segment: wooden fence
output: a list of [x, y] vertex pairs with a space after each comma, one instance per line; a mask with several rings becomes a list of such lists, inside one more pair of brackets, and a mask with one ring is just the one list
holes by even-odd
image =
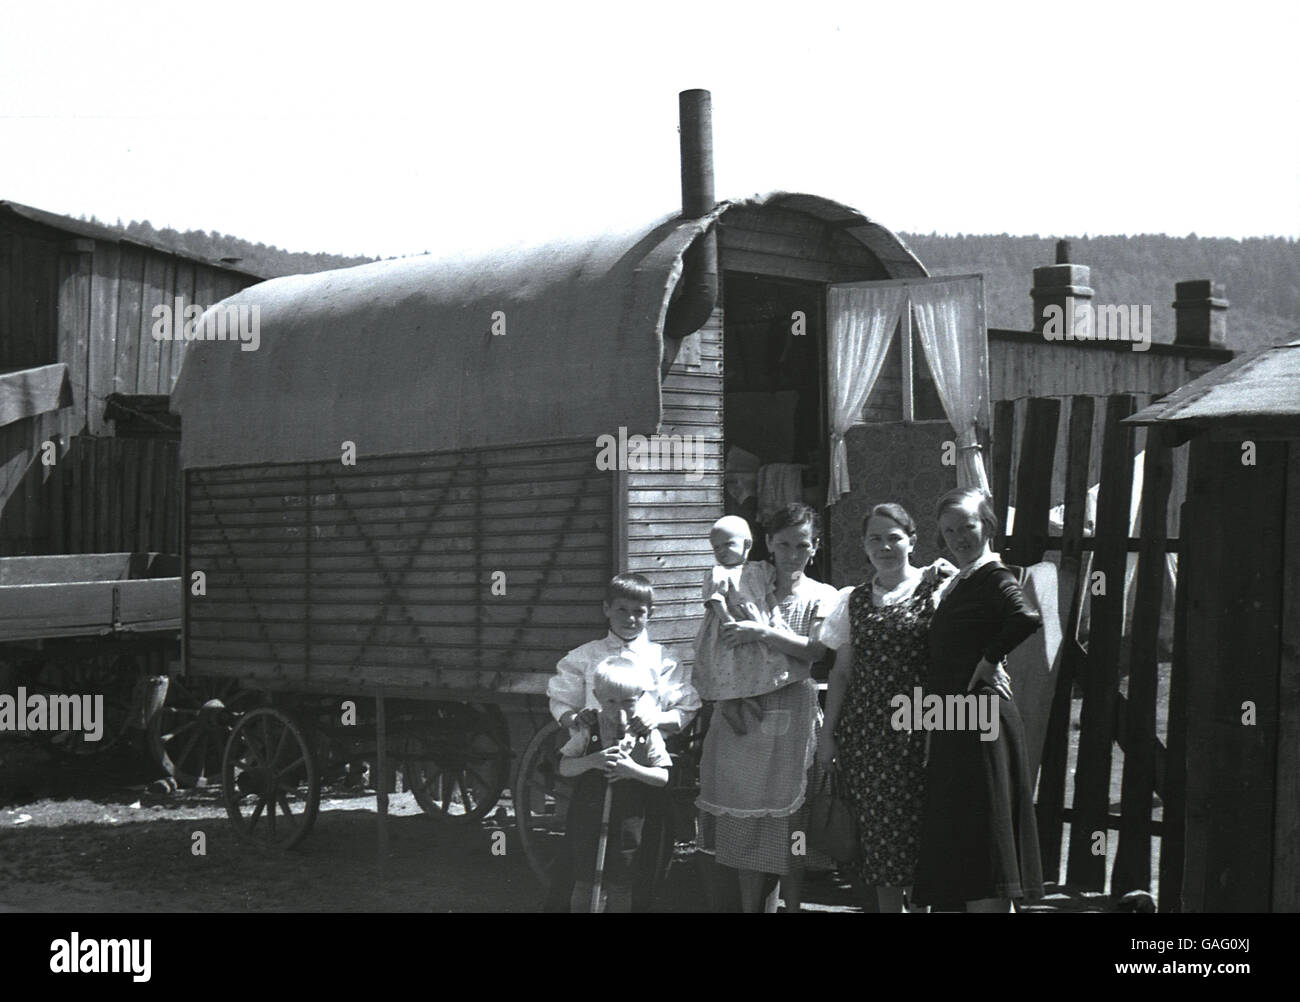
[[52, 468], [44, 468], [37, 457], [13, 492], [0, 515], [0, 555], [25, 555], [139, 551], [179, 553], [180, 507], [179, 445], [175, 439], [96, 437], [84, 435], [73, 438], [68, 450]]
[[[1059, 561], [1063, 641], [1037, 791], [1037, 815], [1045, 879], [1059, 883], [1065, 824], [1071, 826], [1065, 884], [1084, 890], [1105, 890], [1109, 875], [1111, 895], [1152, 887], [1152, 836], [1161, 838], [1160, 899], [1178, 901], [1182, 854], [1184, 721], [1177, 716], [1178, 699], [1172, 698], [1165, 741], [1157, 733], [1160, 616], [1165, 584], [1165, 553], [1178, 553], [1178, 540], [1168, 538], [1168, 512], [1181, 502], [1182, 476], [1175, 491], [1175, 455], [1162, 434], [1121, 423], [1149, 400], [1131, 394], [1105, 397], [1080, 396], [999, 402], [995, 407], [991, 483], [1002, 526], [1012, 499], [1016, 508], [1011, 537], [999, 541], [1004, 560], [1021, 566], [1052, 558]], [[1066, 805], [1073, 694], [1078, 690], [1082, 701], [1072, 803]], [[1138, 535], [1129, 535], [1138, 439], [1145, 439]], [[1125, 632], [1125, 577], [1129, 553], [1137, 553], [1135, 609]], [[1113, 749], [1117, 742], [1123, 755], [1119, 814], [1112, 813]], [[1098, 483], [1095, 532], [1085, 532], [1089, 487]], [[1063, 490], [1064, 512], [1059, 536], [1051, 531], [1054, 485], [1058, 505]], [[1175, 650], [1170, 685], [1181, 686], [1180, 652]], [[1091, 604], [1086, 640], [1079, 635], [1085, 601]]]

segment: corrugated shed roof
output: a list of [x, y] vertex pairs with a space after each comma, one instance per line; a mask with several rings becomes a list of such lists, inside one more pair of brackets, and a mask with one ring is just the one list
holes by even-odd
[[[188, 468], [277, 462], [338, 461], [342, 442], [353, 441], [360, 455], [410, 454], [613, 434], [654, 434], [660, 423], [660, 371], [664, 320], [688, 246], [734, 205], [781, 206], [839, 225], [873, 252], [892, 278], [925, 275], [925, 269], [894, 234], [844, 205], [814, 196], [778, 193], [741, 202], [724, 202], [699, 221], [670, 217], [635, 232], [505, 251], [474, 260], [409, 258], [269, 281], [248, 288], [212, 308], [259, 307], [259, 348], [245, 352], [239, 342], [195, 341], [190, 346], [173, 394], [173, 409], [182, 414], [182, 463]], [[494, 316], [499, 314], [506, 334], [493, 336]]]
[[97, 223], [91, 223], [6, 200], [0, 200], [0, 211], [5, 211], [24, 219], [70, 234], [106, 242], [131, 244], [208, 266], [262, 280], [264, 275], [225, 263], [195, 255], [153, 240], [146, 240]]
[[1127, 419], [1136, 424], [1183, 423], [1208, 423], [1221, 421], [1300, 420], [1300, 338], [1289, 343], [1260, 350], [1221, 366], [1182, 387]]

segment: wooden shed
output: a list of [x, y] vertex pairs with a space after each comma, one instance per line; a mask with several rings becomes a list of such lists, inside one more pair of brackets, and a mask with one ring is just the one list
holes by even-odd
[[1170, 436], [1173, 444], [1190, 441], [1188, 490], [1182, 517], [1180, 587], [1170, 711], [1169, 766], [1175, 804], [1185, 802], [1184, 817], [1167, 817], [1161, 864], [1162, 896], [1178, 892], [1184, 911], [1299, 911], [1300, 899], [1300, 629], [1295, 612], [1300, 608], [1300, 340], [1245, 356], [1195, 380], [1129, 419]]
[[[186, 341], [158, 341], [152, 335], [154, 306], [210, 305], [259, 280], [260, 276], [230, 265], [204, 260], [100, 226], [8, 201], [0, 201], [0, 454], [0, 554], [39, 554], [178, 549], [178, 430], [165, 405], [188, 345]], [[57, 450], [57, 462], [50, 466], [46, 442]]]

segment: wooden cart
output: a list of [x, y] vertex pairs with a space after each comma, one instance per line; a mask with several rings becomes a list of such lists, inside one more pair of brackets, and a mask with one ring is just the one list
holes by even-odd
[[31, 734], [53, 751], [73, 756], [97, 755], [118, 746], [132, 724], [143, 724], [142, 704], [148, 696], [145, 681], [178, 653], [181, 605], [178, 557], [151, 552], [0, 557], [0, 659], [13, 670], [14, 682], [27, 692], [49, 695], [103, 695], [105, 720], [101, 738], [89, 741], [84, 730], [43, 730]]

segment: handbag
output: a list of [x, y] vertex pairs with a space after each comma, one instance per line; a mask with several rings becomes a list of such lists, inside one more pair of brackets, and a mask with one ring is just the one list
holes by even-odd
[[816, 788], [809, 796], [808, 843], [810, 848], [820, 851], [840, 862], [848, 862], [857, 857], [859, 850], [857, 823], [852, 805], [840, 795], [835, 773], [822, 773]]

